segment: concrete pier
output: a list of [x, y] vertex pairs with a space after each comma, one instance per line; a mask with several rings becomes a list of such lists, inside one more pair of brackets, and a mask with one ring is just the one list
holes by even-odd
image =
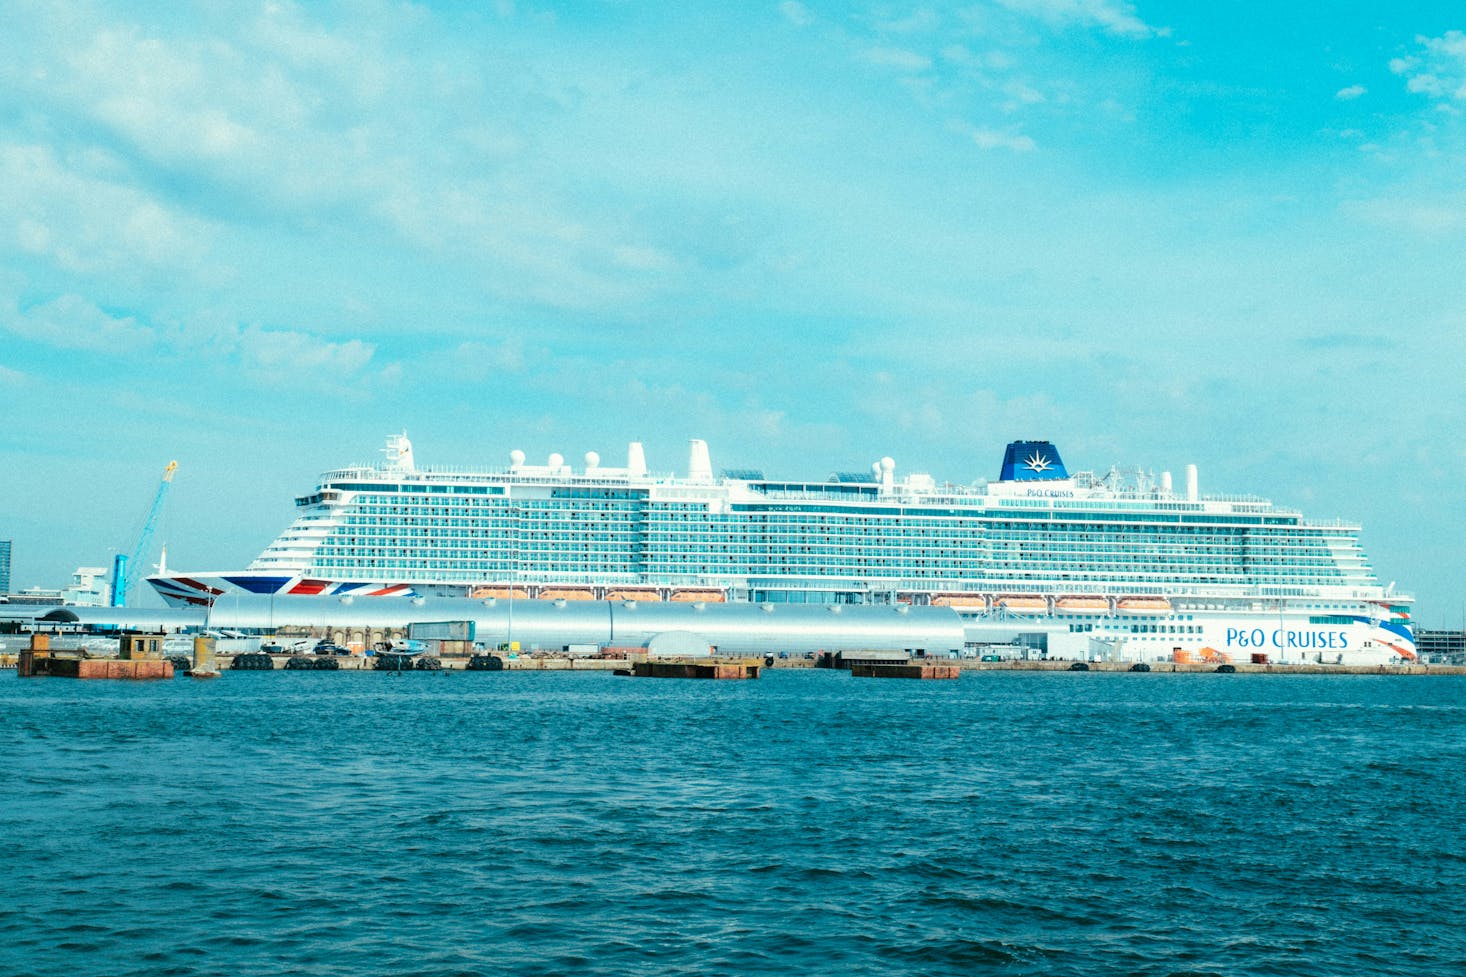
[[615, 674], [639, 677], [729, 680], [758, 679], [762, 664], [746, 660], [734, 661], [648, 660], [632, 662], [629, 669], [618, 669]]
[[46, 674], [55, 677], [86, 679], [118, 679], [139, 680], [170, 679], [174, 677], [173, 663], [163, 660], [86, 659], [52, 657], [48, 661]]
[[220, 677], [216, 653], [216, 643], [214, 638], [200, 635], [193, 639], [193, 666], [185, 673], [188, 677], [204, 679]]
[[[135, 657], [129, 658], [86, 658], [76, 654], [52, 654], [47, 634], [33, 634], [29, 647], [21, 652], [17, 668], [19, 677], [52, 677], [86, 679], [119, 679], [140, 680], [173, 678], [174, 673], [172, 663], [158, 658]], [[124, 650], [131, 654], [141, 655], [146, 653], [138, 648], [146, 646], [141, 639], [137, 643], [127, 645]]]
[[850, 666], [849, 670], [853, 678], [896, 678], [926, 680], [954, 680], [960, 677], [961, 669], [953, 664], [863, 664], [857, 663]]

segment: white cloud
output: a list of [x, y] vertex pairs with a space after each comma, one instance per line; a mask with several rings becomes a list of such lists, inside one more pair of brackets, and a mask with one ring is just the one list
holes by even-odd
[[874, 25], [882, 32], [906, 34], [926, 32], [935, 28], [940, 24], [940, 19], [935, 11], [929, 8], [922, 7], [917, 9], [904, 18], [883, 20]]
[[1392, 59], [1389, 63], [1391, 72], [1406, 77], [1406, 91], [1442, 101], [1466, 101], [1466, 32], [1451, 30], [1438, 37], [1416, 36], [1416, 42], [1423, 49], [1421, 54]]
[[1466, 230], [1466, 199], [1446, 197], [1427, 201], [1404, 198], [1380, 198], [1350, 203], [1345, 206], [1345, 211], [1371, 223], [1428, 237], [1440, 237]]
[[1423, 94], [1438, 98], [1444, 95], [1447, 89], [1447, 83], [1433, 74], [1423, 73], [1409, 78], [1407, 82], [1407, 91], [1417, 94]]
[[1018, 81], [1014, 81], [1003, 87], [1003, 92], [1016, 103], [1024, 105], [1031, 105], [1046, 102], [1045, 95], [1028, 85]]
[[[62, 35], [67, 45], [33, 55], [50, 77], [45, 96], [103, 127], [132, 154], [180, 174], [198, 188], [225, 187], [256, 205], [274, 209], [329, 204], [361, 195], [381, 166], [400, 163], [400, 150], [392, 143], [406, 134], [384, 118], [395, 115], [383, 99], [393, 86], [382, 80], [382, 65], [392, 61], [382, 51], [283, 23], [282, 14], [295, 8], [271, 3], [254, 24], [243, 24], [229, 36], [204, 34], [184, 40], [147, 34], [134, 24], [99, 28], [90, 34]], [[364, 132], [379, 145], [363, 145]]]
[[657, 248], [644, 246], [622, 245], [613, 247], [611, 254], [613, 261], [620, 267], [635, 271], [667, 271], [675, 268], [675, 260], [667, 252]]
[[[194, 266], [210, 240], [208, 223], [170, 209], [147, 192], [118, 180], [116, 161], [103, 152], [62, 156], [49, 147], [0, 143], [0, 216], [0, 228], [11, 228], [11, 245], [26, 254], [45, 258], [69, 273], [109, 271], [136, 272], [141, 265], [167, 269], [172, 275]], [[5, 232], [0, 229], [0, 248], [5, 247]]]
[[1442, 37], [1421, 39], [1428, 49], [1434, 53], [1454, 58], [1459, 62], [1466, 62], [1466, 34], [1459, 30], [1449, 30]]
[[1355, 84], [1339, 90], [1335, 95], [1336, 99], [1343, 100], [1354, 100], [1365, 94], [1367, 90], [1364, 85]]
[[974, 127], [969, 133], [973, 141], [981, 149], [1004, 149], [1016, 152], [1032, 152], [1038, 147], [1030, 136]]
[[805, 5], [794, 0], [787, 0], [779, 5], [780, 12], [787, 21], [797, 27], [806, 27], [815, 21], [813, 15]]
[[1145, 23], [1136, 13], [1133, 4], [1119, 0], [997, 0], [1001, 5], [1009, 9], [1034, 16], [1056, 26], [1069, 26], [1096, 27], [1116, 35], [1139, 38], [1170, 35], [1169, 28], [1158, 28]]
[[442, 377], [444, 382], [476, 384], [492, 380], [505, 374], [520, 374], [526, 370], [526, 358], [522, 340], [515, 336], [499, 342], [466, 341], [449, 348], [432, 349], [419, 354], [412, 359], [410, 366], [415, 375]]
[[[66, 294], [43, 304], [0, 318], [0, 329], [18, 338], [56, 348], [118, 357], [151, 356], [157, 361], [186, 360], [196, 365], [210, 363], [227, 371], [240, 370], [253, 379], [283, 376], [312, 377], [328, 385], [360, 375], [375, 355], [375, 345], [356, 339], [335, 342], [305, 332], [248, 327], [242, 330], [228, 324], [202, 320], [170, 326], [142, 322], [133, 315], [115, 314], [76, 294]], [[508, 353], [499, 356], [499, 363], [511, 361]]]
[[153, 346], [156, 336], [154, 330], [130, 316], [115, 316], [74, 294], [67, 294], [45, 304], [12, 314], [4, 321], [4, 328], [10, 333], [23, 339], [58, 348], [125, 356], [142, 352]]
[[[424, 52], [414, 49], [426, 13], [403, 4], [375, 7], [341, 30], [319, 25], [309, 7], [272, 1], [243, 23], [213, 23], [203, 15], [196, 31], [182, 34], [117, 22], [99, 25], [40, 6], [19, 59], [0, 57], [0, 84], [68, 119], [75, 150], [0, 145], [0, 242], [73, 274], [155, 265], [176, 274], [205, 268], [212, 276], [249, 277], [250, 269], [201, 264], [208, 252], [233, 255], [265, 225], [289, 223], [314, 233], [330, 227], [348, 242], [385, 236], [508, 299], [575, 307], [640, 298], [658, 283], [642, 272], [681, 264], [611, 209], [584, 205], [572, 173], [590, 157], [572, 134], [609, 108], [582, 109], [587, 97], [615, 103], [626, 77], [606, 69], [536, 74], [520, 53], [468, 51], [446, 41]], [[678, 158], [635, 147], [657, 161]], [[217, 220], [186, 219], [189, 209]]]
[[306, 333], [281, 330], [268, 330], [253, 326], [246, 329], [239, 338], [238, 353], [242, 367], [256, 374], [316, 375], [325, 382], [338, 381], [358, 373], [368, 364], [375, 352], [375, 346], [356, 339], [340, 342], [331, 342]]
[[[230, 89], [242, 83], [253, 86], [260, 81], [233, 48], [216, 42], [206, 54], [197, 47], [170, 45], [161, 40], [142, 36], [134, 26], [100, 31], [85, 46], [71, 54], [62, 90], [82, 99], [96, 118], [156, 158], [177, 160], [201, 158], [223, 159], [257, 149], [260, 139], [239, 116], [241, 104]], [[272, 112], [275, 108], [268, 89], [259, 91]]]
[[867, 48], [863, 53], [863, 59], [872, 64], [913, 72], [925, 71], [931, 67], [932, 63], [929, 57], [903, 48], [883, 47]]
[[982, 60], [988, 68], [998, 71], [1006, 71], [1014, 68], [1017, 64], [1016, 58], [1004, 51], [998, 50], [988, 51]]
[[29, 379], [26, 373], [0, 365], [0, 387], [9, 387], [13, 388], [22, 386]]

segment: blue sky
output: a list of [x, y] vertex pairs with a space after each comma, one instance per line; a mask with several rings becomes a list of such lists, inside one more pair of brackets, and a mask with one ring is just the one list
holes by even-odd
[[14, 538], [14, 586], [59, 586], [71, 570], [131, 549], [165, 463], [181, 463], [162, 526], [173, 567], [203, 570], [242, 567], [284, 527], [319, 470], [372, 459], [385, 433], [406, 428], [421, 464], [502, 465], [510, 450], [622, 458], [626, 441], [644, 440], [653, 469], [685, 471], [687, 438], [707, 439], [715, 465], [818, 478], [881, 458], [958, 483], [995, 475], [1007, 440], [1052, 438], [1072, 468], [1200, 466], [1203, 490], [1263, 494], [1319, 517], [1358, 520], [1378, 575], [1417, 595], [1422, 623], [1460, 626], [1466, 603], [1460, 534], [1466, 478], [1466, 260], [1466, 15], [1457, 4], [1128, 3], [1117, 0], [990, 0], [958, 4], [822, 3], [179, 4], [140, 14], [137, 4], [12, 2], [0, 46], [0, 462], [5, 472], [0, 537]]

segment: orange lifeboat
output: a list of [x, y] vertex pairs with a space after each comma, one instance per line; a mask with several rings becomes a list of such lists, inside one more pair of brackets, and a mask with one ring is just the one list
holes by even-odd
[[548, 587], [542, 588], [537, 596], [542, 600], [563, 600], [586, 601], [595, 599], [593, 591], [588, 587], [560, 586], [562, 587]]
[[529, 599], [529, 593], [527, 589], [515, 587], [501, 586], [480, 586], [472, 589], [470, 593], [471, 598], [482, 599], [494, 598], [499, 599]]
[[1173, 609], [1169, 600], [1165, 597], [1153, 596], [1134, 596], [1121, 598], [1117, 602], [1117, 610], [1124, 612], [1159, 613], [1169, 613]]
[[943, 606], [959, 608], [984, 608], [988, 605], [985, 595], [972, 593], [941, 593], [934, 596], [931, 601], [932, 606]]
[[1049, 603], [1045, 597], [1037, 595], [1011, 595], [998, 598], [999, 605], [1013, 611], [1036, 612], [1047, 612]]
[[1055, 610], [1060, 613], [1105, 613], [1109, 611], [1109, 602], [1107, 598], [1092, 596], [1066, 596], [1058, 599], [1055, 604]]
[[609, 601], [626, 601], [661, 602], [660, 593], [654, 588], [619, 588], [608, 590], [605, 595], [605, 599]]
[[726, 594], [723, 590], [714, 588], [684, 588], [673, 591], [668, 599], [673, 602], [684, 602], [691, 603], [695, 602], [718, 603], [727, 602]]

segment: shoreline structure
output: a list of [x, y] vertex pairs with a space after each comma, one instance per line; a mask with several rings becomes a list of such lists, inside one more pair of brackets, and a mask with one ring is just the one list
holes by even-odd
[[[1223, 666], [1213, 663], [1150, 662], [1145, 673], [1135, 673], [1135, 663], [1119, 661], [1081, 662], [1060, 659], [985, 661], [966, 659], [929, 658], [912, 660], [955, 668], [962, 672], [1040, 672], [1063, 673], [1086, 672], [1147, 674], [1216, 674]], [[1427, 664], [1419, 663], [1385, 665], [1333, 665], [1313, 663], [1263, 663], [1239, 662], [1229, 668], [1236, 675], [1333, 675], [1466, 676], [1466, 665]], [[629, 658], [571, 657], [537, 654], [502, 658], [502, 668], [493, 671], [536, 672], [610, 672], [627, 667]], [[815, 659], [763, 657], [764, 667], [774, 670], [842, 670], [820, 668]], [[335, 658], [336, 666], [329, 671], [375, 672], [375, 656], [350, 655]], [[479, 671], [469, 666], [469, 657], [443, 655], [434, 671]], [[15, 670], [20, 656], [16, 651], [0, 652], [0, 670]], [[230, 671], [235, 655], [217, 655], [217, 668], [224, 672]], [[269, 655], [275, 670], [282, 671], [293, 655]], [[709, 657], [701, 661], [738, 660]]]

